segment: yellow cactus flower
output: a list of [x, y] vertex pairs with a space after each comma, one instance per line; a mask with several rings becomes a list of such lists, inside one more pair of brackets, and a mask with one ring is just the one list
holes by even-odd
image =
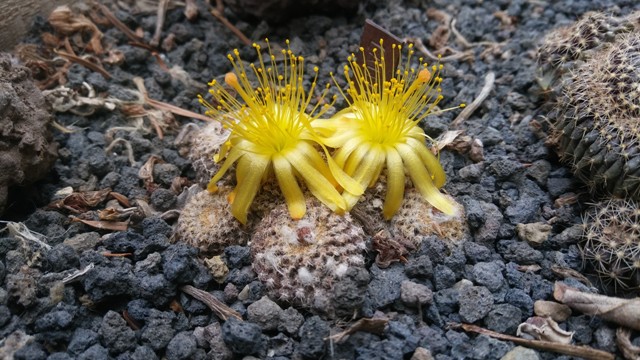
[[[349, 88], [342, 94], [350, 106], [328, 120], [316, 122], [315, 127], [324, 135], [323, 144], [337, 149], [333, 156], [337, 164], [364, 187], [374, 186], [385, 166], [387, 171], [387, 189], [383, 210], [384, 217], [389, 220], [398, 210], [404, 197], [405, 169], [416, 187], [427, 201], [440, 211], [453, 215], [457, 209], [450, 199], [441, 194], [438, 189], [444, 185], [446, 176], [437, 158], [427, 147], [426, 141], [428, 137], [419, 125], [420, 121], [430, 114], [442, 98], [440, 85], [442, 65], [437, 64], [430, 67], [419, 58], [419, 68], [411, 67], [411, 59], [414, 52], [412, 44], [408, 45], [408, 54], [403, 61], [402, 46], [392, 46], [393, 51], [399, 53], [399, 67], [391, 78], [387, 78], [384, 49], [380, 40], [381, 53], [373, 49], [373, 68], [368, 68], [364, 49], [360, 47], [361, 63], [353, 53], [344, 68], [344, 74]], [[348, 210], [358, 202], [359, 195], [351, 193], [344, 193]]]
[[[355, 194], [362, 194], [363, 188], [341, 170], [329, 156], [327, 165], [316, 148], [318, 137], [310, 123], [325, 112], [325, 107], [318, 102], [310, 113], [306, 113], [315, 91], [318, 69], [314, 69], [316, 74], [308, 92], [303, 88], [304, 58], [293, 54], [289, 47], [282, 50], [283, 60], [283, 71], [279, 70], [275, 56], [268, 45], [268, 66], [264, 61], [259, 44], [253, 44], [258, 56], [259, 65], [250, 64], [247, 70], [236, 48], [228, 57], [235, 71], [226, 74], [224, 82], [234, 91], [229, 90], [215, 80], [209, 82], [212, 104], [199, 95], [199, 100], [207, 109], [206, 114], [219, 121], [230, 130], [229, 138], [216, 157], [216, 161], [225, 158], [224, 162], [209, 184], [208, 190], [214, 193], [217, 189], [216, 184], [233, 164], [237, 162], [236, 173], [237, 185], [229, 199], [232, 203], [231, 212], [240, 222], [246, 223], [248, 210], [263, 182], [269, 175], [274, 173], [285, 198], [291, 216], [295, 219], [301, 218], [306, 213], [305, 200], [298, 183], [299, 179], [304, 181], [310, 192], [331, 209], [339, 213], [346, 211], [346, 202], [337, 189], [337, 185]], [[236, 92], [240, 99], [236, 99], [232, 92]], [[326, 96], [326, 88], [321, 97]], [[320, 145], [327, 154], [327, 149]]]

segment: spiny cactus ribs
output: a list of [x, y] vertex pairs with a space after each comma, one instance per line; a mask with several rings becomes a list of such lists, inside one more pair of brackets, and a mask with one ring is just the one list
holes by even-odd
[[[627, 21], [598, 14], [591, 13], [568, 29], [561, 29], [548, 36], [540, 52], [540, 61], [544, 70], [546, 66], [562, 63], [580, 58], [586, 61], [565, 64], [571, 71], [565, 74], [559, 82], [561, 94], [556, 101], [556, 109], [549, 114], [552, 127], [550, 143], [556, 147], [562, 159], [571, 166], [575, 174], [587, 184], [593, 193], [640, 199], [640, 70], [640, 30], [629, 31], [637, 21], [638, 14], [629, 15]], [[611, 36], [613, 42], [600, 44]]]
[[640, 209], [637, 202], [626, 200], [614, 199], [599, 203], [588, 213], [584, 220], [584, 232], [585, 240], [581, 249], [584, 259], [590, 263], [601, 278], [610, 282], [613, 286], [625, 289], [633, 288], [637, 290], [640, 285]]
[[352, 268], [364, 268], [365, 237], [362, 228], [355, 223], [349, 215], [337, 215], [314, 199], [310, 197], [307, 201], [307, 212], [301, 220], [292, 220], [288, 215], [286, 206], [282, 204], [277, 206], [261, 220], [256, 227], [251, 240], [251, 248], [254, 270], [260, 279], [266, 286], [272, 298], [312, 308], [327, 308], [326, 304], [335, 302], [333, 288], [347, 273]]

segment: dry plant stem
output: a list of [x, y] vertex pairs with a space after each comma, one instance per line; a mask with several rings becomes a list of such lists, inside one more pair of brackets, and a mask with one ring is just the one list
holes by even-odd
[[215, 17], [225, 26], [235, 34], [240, 40], [243, 44], [248, 45], [252, 44], [251, 40], [246, 37], [240, 30], [228, 21], [224, 16], [222, 12], [218, 11], [218, 9], [214, 8], [210, 10], [211, 14]]
[[463, 46], [463, 47], [467, 49], [476, 46], [490, 46], [501, 45], [505, 43], [497, 43], [489, 41], [483, 41], [471, 43], [457, 30], [455, 26], [457, 21], [453, 19], [450, 25], [451, 30], [454, 35], [457, 39]]
[[155, 32], [153, 37], [149, 43], [154, 47], [158, 47], [162, 33], [162, 29], [164, 25], [166, 14], [170, 0], [160, 0], [158, 6], [156, 25]]
[[190, 285], [186, 285], [180, 288], [182, 291], [192, 296], [198, 300], [204, 303], [220, 318], [225, 321], [230, 317], [234, 317], [241, 321], [243, 320], [240, 314], [223, 303], [218, 300], [217, 298], [210, 294], [205, 291], [196, 288]]
[[556, 281], [553, 295], [556, 300], [565, 304], [572, 308], [581, 312], [587, 315], [596, 315], [607, 321], [636, 330], [640, 330], [640, 298], [628, 299], [617, 298], [594, 294], [581, 292], [562, 283]]
[[439, 56], [434, 54], [428, 50], [420, 38], [405, 38], [404, 40], [409, 42], [413, 42], [415, 47], [419, 51], [432, 61], [438, 61], [442, 63], [446, 63], [447, 62], [471, 59], [473, 58], [473, 52], [469, 50], [461, 52], [448, 46], [438, 50], [438, 52], [451, 52], [453, 55], [443, 56]]
[[58, 50], [54, 52], [60, 56], [71, 61], [79, 64], [89, 69], [99, 73], [107, 80], [111, 79], [111, 75], [100, 65], [96, 64], [85, 59], [69, 53], [62, 51]]
[[616, 332], [616, 343], [619, 349], [627, 360], [636, 360], [640, 359], [640, 347], [634, 346], [631, 342], [630, 337], [632, 332], [628, 329], [620, 327]]
[[198, 15], [198, 10], [196, 2], [196, 0], [186, 0], [185, 3], [185, 7], [184, 14], [186, 18], [190, 21], [191, 21], [195, 20]]
[[452, 328], [462, 328], [464, 331], [482, 334], [498, 339], [512, 342], [519, 345], [545, 351], [550, 351], [567, 355], [580, 357], [585, 359], [600, 360], [614, 360], [615, 356], [610, 353], [585, 346], [580, 346], [546, 341], [525, 339], [488, 330], [472, 324], [454, 324]]
[[[36, 243], [46, 250], [50, 250], [51, 246], [39, 239], [45, 235], [40, 234], [29, 229], [27, 227], [24, 223], [18, 222], [9, 222], [1, 221], [7, 224], [5, 228], [8, 229], [10, 235], [23, 241], [31, 241]], [[2, 232], [4, 229], [1, 229]]]
[[137, 87], [144, 97], [145, 103], [160, 110], [168, 111], [176, 115], [179, 115], [184, 117], [193, 118], [200, 120], [209, 122], [212, 119], [204, 115], [195, 113], [178, 107], [173, 105], [149, 98], [144, 85], [144, 80], [139, 77], [135, 77], [133, 80]]
[[98, 1], [94, 1], [93, 4], [98, 7], [105, 17], [117, 28], [121, 31], [133, 42], [140, 42], [140, 37], [134, 33], [131, 29], [115, 17], [115, 16], [106, 6], [102, 4]]
[[113, 147], [119, 143], [123, 143], [127, 150], [128, 159], [132, 167], [133, 166], [135, 165], [135, 160], [133, 154], [133, 150], [131, 145], [130, 142], [122, 138], [116, 138], [109, 144], [105, 150], [106, 153], [109, 153], [113, 148]]
[[495, 82], [495, 72], [489, 72], [485, 77], [485, 81], [484, 85], [479, 94], [473, 101], [473, 102], [465, 107], [451, 124], [451, 127], [454, 128], [458, 127], [461, 123], [468, 119], [471, 115], [482, 103], [489, 95], [492, 90], [493, 90]]
[[81, 277], [87, 273], [95, 267], [95, 263], [91, 263], [81, 270], [78, 270], [62, 279], [62, 284], [67, 284], [72, 282]]

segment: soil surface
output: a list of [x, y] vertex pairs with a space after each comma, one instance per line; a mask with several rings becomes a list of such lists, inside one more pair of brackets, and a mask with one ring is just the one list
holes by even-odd
[[[560, 281], [584, 291], [606, 293], [605, 287], [584, 268], [579, 249], [583, 214], [593, 198], [547, 146], [539, 125], [545, 122], [547, 94], [537, 83], [536, 48], [549, 30], [570, 24], [586, 12], [599, 10], [618, 16], [640, 9], [637, 0], [562, 1], [524, 0], [361, 1], [355, 11], [306, 14], [301, 9], [277, 22], [225, 9], [224, 17], [254, 42], [268, 37], [272, 44], [282, 44], [289, 38], [293, 52], [303, 55], [310, 66], [319, 66], [320, 83], [329, 82], [329, 72], [340, 74], [349, 54], [357, 51], [363, 24], [368, 17], [401, 39], [419, 40], [431, 54], [443, 54], [442, 108], [474, 101], [492, 72], [496, 81], [486, 100], [463, 122], [451, 125], [462, 110], [458, 109], [429, 117], [422, 126], [433, 139], [450, 130], [462, 130], [477, 147], [451, 147], [441, 151], [440, 160], [448, 177], [444, 190], [464, 206], [471, 239], [456, 246], [440, 236], [425, 236], [404, 262], [393, 262], [384, 269], [375, 264], [376, 253], [370, 249], [365, 260], [368, 273], [352, 281], [363, 284], [360, 308], [351, 316], [332, 318], [265, 297], [266, 289], [252, 270], [250, 247], [233, 245], [223, 250], [217, 266], [228, 269], [225, 277], [213, 275], [196, 248], [171, 240], [176, 220], [192, 185], [197, 184], [196, 173], [186, 154], [183, 134], [206, 123], [195, 118], [168, 115], [147, 104], [126, 110], [91, 101], [72, 111], [56, 111], [52, 134], [58, 145], [58, 158], [46, 178], [32, 186], [10, 189], [4, 220], [12, 221], [0, 240], [0, 340], [0, 358], [29, 359], [307, 359], [430, 359], [487, 359], [543, 359], [572, 359], [560, 354], [517, 347], [514, 343], [462, 331], [450, 324], [467, 323], [515, 336], [517, 326], [534, 315], [534, 301], [553, 300], [553, 282]], [[141, 78], [149, 98], [201, 114], [205, 113], [196, 96], [206, 93], [206, 83], [232, 70], [226, 54], [237, 47], [245, 60], [255, 61], [255, 52], [214, 16], [202, 1], [195, 1], [200, 15], [188, 21], [181, 6], [169, 6], [157, 52], [138, 46], [102, 17], [93, 19], [102, 33], [103, 55], [77, 49], [78, 43], [88, 43], [90, 34], [69, 41], [77, 56], [94, 55], [101, 59], [107, 77], [76, 62], [68, 65], [65, 86], [86, 98], [136, 101], [136, 76]], [[622, 356], [615, 343], [616, 326], [574, 311], [559, 327], [573, 333], [573, 341]], [[125, 26], [143, 32], [142, 44], [152, 42], [158, 17], [153, 6], [148, 11], [105, 3]], [[245, 319], [223, 319], [200, 301], [180, 290], [187, 284], [207, 292]], [[382, 331], [359, 331], [339, 341], [327, 339], [361, 318], [379, 318], [388, 321]], [[38, 19], [24, 43], [47, 49], [53, 42], [40, 36], [56, 30], [44, 19]], [[531, 236], [517, 234], [517, 224], [544, 223], [549, 234], [541, 245], [530, 245]], [[47, 75], [33, 74], [45, 92], [57, 89], [61, 83], [44, 85]], [[69, 194], [101, 190], [81, 197], [69, 198]], [[90, 13], [89, 7], [82, 6], [72, 11]], [[74, 279], [64, 278], [86, 269]], [[428, 57], [416, 46], [416, 54]], [[640, 336], [631, 342], [640, 346]]]

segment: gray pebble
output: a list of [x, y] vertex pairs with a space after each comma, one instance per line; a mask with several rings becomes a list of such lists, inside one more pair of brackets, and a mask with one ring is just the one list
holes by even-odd
[[482, 175], [484, 168], [484, 162], [477, 163], [471, 164], [460, 169], [458, 174], [463, 180], [470, 181], [477, 181]]
[[478, 284], [486, 287], [493, 292], [497, 291], [503, 286], [504, 282], [504, 278], [502, 272], [505, 268], [504, 264], [500, 261], [494, 261], [492, 262], [480, 262], [473, 266], [472, 273], [473, 278], [474, 282]]
[[177, 196], [171, 190], [162, 188], [158, 188], [151, 193], [150, 201], [150, 205], [155, 209], [162, 212], [167, 211], [171, 209], [175, 206], [177, 200]]
[[401, 282], [401, 300], [406, 304], [410, 306], [414, 306], [430, 304], [433, 299], [433, 293], [427, 286], [420, 284], [407, 280]]
[[456, 276], [454, 272], [445, 265], [436, 265], [434, 272], [434, 286], [436, 290], [440, 290], [444, 289], [449, 288], [456, 282]]
[[324, 339], [330, 335], [330, 326], [318, 316], [312, 316], [306, 320], [299, 330], [300, 344], [297, 351], [305, 358], [320, 358], [325, 354], [326, 348]]
[[169, 163], [163, 163], [161, 164], [155, 164], [153, 168], [153, 178], [155, 182], [165, 187], [169, 187], [172, 183], [175, 178], [180, 176], [181, 171], [176, 165]]
[[108, 350], [99, 344], [95, 344], [90, 347], [84, 352], [77, 357], [78, 360], [108, 360], [113, 359], [109, 355]]
[[484, 319], [484, 322], [488, 329], [501, 333], [515, 335], [518, 326], [522, 321], [522, 313], [519, 308], [510, 304], [495, 304]]
[[547, 183], [547, 181], [551, 167], [551, 164], [546, 160], [537, 160], [532, 163], [526, 170], [526, 175], [530, 177], [540, 186], [545, 186]]
[[605, 324], [601, 324], [593, 333], [594, 339], [595, 337], [596, 347], [602, 350], [610, 352], [615, 353], [617, 348], [616, 341], [616, 330], [613, 328]]
[[182, 360], [191, 359], [195, 357], [193, 356], [197, 349], [197, 346], [195, 336], [190, 332], [180, 332], [173, 337], [167, 346], [165, 356], [167, 360]]
[[506, 261], [512, 261], [516, 263], [525, 265], [538, 263], [543, 260], [543, 255], [540, 251], [533, 249], [530, 245], [525, 242], [514, 240], [504, 240], [499, 242], [497, 247], [499, 252], [500, 252]]
[[119, 313], [110, 310], [104, 316], [98, 333], [101, 339], [102, 344], [106, 345], [112, 354], [118, 354], [133, 349], [136, 345], [136, 339], [134, 331], [129, 327], [123, 317]]
[[431, 279], [433, 276], [433, 265], [431, 259], [426, 255], [422, 255], [415, 258], [410, 258], [407, 264], [405, 264], [405, 271], [407, 275], [411, 278], [422, 278]]
[[399, 263], [395, 263], [385, 269], [380, 269], [375, 263], [371, 268], [371, 274], [372, 278], [367, 288], [367, 292], [371, 302], [371, 306], [375, 309], [389, 305], [400, 298], [401, 282], [408, 279], [404, 273], [404, 266]]
[[504, 217], [501, 211], [495, 204], [488, 202], [482, 202], [481, 200], [480, 205], [483, 212], [485, 220], [482, 226], [477, 229], [474, 234], [475, 240], [480, 244], [493, 247], [493, 244], [497, 237], [502, 223], [503, 223]]
[[263, 331], [268, 331], [277, 329], [279, 325], [284, 312], [281, 307], [264, 295], [261, 299], [251, 304], [247, 308], [247, 320], [259, 325]]
[[79, 354], [83, 352], [89, 347], [97, 343], [99, 339], [99, 335], [95, 332], [91, 330], [82, 328], [77, 328], [74, 332], [67, 348], [68, 352], [74, 355]]
[[485, 317], [489, 312], [493, 304], [493, 296], [490, 290], [483, 286], [466, 286], [461, 289], [459, 293], [459, 314], [463, 322], [473, 323]]
[[528, 316], [533, 313], [533, 305], [534, 303], [530, 296], [524, 291], [520, 289], [515, 289], [513, 288], [508, 290], [505, 296], [505, 302], [513, 305], [519, 308], [524, 314]]
[[491, 259], [491, 251], [487, 247], [472, 241], [468, 241], [463, 244], [463, 249], [465, 254], [467, 258], [471, 264], [475, 264], [481, 262], [487, 261]]
[[297, 334], [301, 325], [303, 324], [304, 320], [304, 316], [293, 307], [289, 307], [283, 311], [279, 325], [278, 330], [286, 333], [290, 335]]

